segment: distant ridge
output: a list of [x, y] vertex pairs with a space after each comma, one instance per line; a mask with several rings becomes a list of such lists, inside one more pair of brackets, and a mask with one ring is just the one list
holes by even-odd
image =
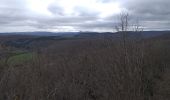
[[[42, 32], [39, 31], [35, 32], [12, 32], [4, 33], [0, 33], [1, 37], [3, 35], [24, 35], [29, 36], [27, 35], [32, 36], [73, 36], [83, 38], [89, 38], [104, 37], [108, 37], [113, 36], [111, 37], [116, 37], [121, 36], [117, 33], [119, 32], [112, 33], [114, 32]], [[140, 35], [145, 38], [153, 37], [162, 35], [163, 34], [170, 34], [170, 31], [142, 31], [141, 33], [140, 31]], [[128, 35], [134, 37], [138, 36], [139, 35], [135, 32], [130, 31], [129, 30]]]
[[57, 36], [69, 34], [77, 34], [77, 32], [42, 32], [44, 31], [40, 32], [42, 31], [39, 31], [35, 32], [10, 32], [4, 33], [6, 32], [0, 33], [0, 35], [29, 35], [42, 36]]

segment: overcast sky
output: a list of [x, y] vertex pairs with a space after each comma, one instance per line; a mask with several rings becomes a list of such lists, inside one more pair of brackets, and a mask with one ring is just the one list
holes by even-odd
[[139, 19], [142, 26], [147, 30], [170, 30], [170, 0], [0, 0], [0, 32], [7, 32], [30, 31], [113, 31], [117, 18], [118, 14], [122, 11], [128, 11], [132, 19], [130, 20]]

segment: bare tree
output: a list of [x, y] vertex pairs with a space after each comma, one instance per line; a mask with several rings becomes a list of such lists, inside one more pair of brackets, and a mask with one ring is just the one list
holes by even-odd
[[116, 31], [121, 33], [122, 35], [122, 44], [123, 48], [125, 51], [125, 56], [126, 54], [126, 44], [127, 36], [127, 32], [129, 29], [130, 24], [129, 26], [130, 17], [129, 19], [129, 13], [127, 12], [121, 12], [119, 16], [118, 17], [118, 22], [116, 26], [115, 27]]
[[140, 26], [139, 18], [138, 18], [132, 23], [130, 23], [130, 16], [128, 12], [123, 11], [123, 13], [122, 11], [118, 17], [118, 21], [116, 26], [115, 24], [115, 30], [118, 32], [127, 32], [128, 31], [139, 32], [143, 31], [143, 29], [141, 25]]
[[138, 17], [132, 26], [133, 31], [136, 32], [142, 32], [143, 31], [143, 27], [142, 26], [141, 27]]
[[122, 67], [125, 69], [127, 65], [127, 61], [128, 57], [127, 59], [128, 54], [127, 43], [127, 32], [129, 29], [129, 16], [128, 12], [123, 12], [117, 17], [119, 18], [118, 21], [117, 25], [115, 27], [116, 31], [120, 33], [121, 35], [121, 40], [120, 44], [122, 47], [122, 51], [123, 49], [122, 54], [122, 58], [123, 56], [122, 61]]
[[117, 25], [115, 27], [116, 31], [121, 32], [128, 31], [129, 25], [129, 14], [126, 12], [122, 12], [119, 16], [119, 21]]
[[139, 18], [138, 17], [135, 21], [131, 21], [130, 18], [130, 16], [128, 12], [123, 11], [123, 13], [122, 11], [118, 17], [117, 24], [116, 26], [115, 24], [115, 30], [121, 34], [122, 35], [121, 37], [123, 48], [126, 49], [125, 45], [126, 46], [127, 39], [128, 37], [128, 33], [129, 31], [132, 32], [138, 33], [138, 37], [137, 35], [136, 40], [140, 40], [137, 38], [141, 38], [142, 36], [141, 32], [143, 31], [143, 27], [141, 26], [139, 22]]

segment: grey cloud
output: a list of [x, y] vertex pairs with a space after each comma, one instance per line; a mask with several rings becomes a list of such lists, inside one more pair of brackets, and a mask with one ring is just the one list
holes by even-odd
[[[101, 30], [112, 31], [115, 25], [117, 20], [116, 15], [110, 16], [111, 17], [100, 18], [100, 12], [80, 6], [76, 6], [73, 11], [76, 12], [76, 15], [69, 15], [69, 16], [63, 13], [64, 12], [64, 8], [63, 8], [59, 5], [56, 3], [54, 3], [48, 6], [48, 10], [53, 16], [54, 17], [49, 17], [33, 13], [26, 8], [26, 4], [25, 0], [0, 0], [0, 30], [1, 32], [6, 31], [29, 31], [57, 29], [61, 27], [73, 27], [74, 29], [81, 30], [88, 30], [88, 31], [92, 30], [101, 31]], [[141, 25], [142, 25], [147, 29], [170, 29], [170, 1], [168, 0], [95, 0], [98, 2], [103, 3], [116, 2], [114, 1], [119, 2], [121, 7], [129, 11], [132, 20], [136, 18], [139, 18]]]
[[105, 3], [117, 1], [118, 0], [96, 0], [99, 2]]
[[25, 2], [22, 2], [25, 0], [11, 0], [13, 1], [9, 0], [1, 0], [0, 9], [1, 9], [0, 12], [0, 23], [1, 27], [3, 25], [9, 24], [14, 22], [26, 20], [28, 16], [27, 17], [27, 13], [28, 15], [27, 10], [25, 6]]
[[134, 13], [146, 14], [159, 15], [165, 15], [170, 14], [169, 6], [170, 2], [169, 0], [143, 0], [139, 1], [135, 0], [130, 0], [123, 4], [123, 6], [124, 6], [129, 10]]
[[131, 15], [131, 17], [132, 19], [139, 18], [139, 19], [145, 28], [146, 27], [147, 29], [152, 28], [150, 29], [155, 29], [159, 28], [159, 30], [162, 26], [162, 29], [166, 29], [164, 28], [170, 29], [170, 9], [169, 11], [170, 7], [170, 0], [126, 0], [123, 2], [122, 0], [121, 4], [122, 8], [123, 8], [127, 10], [128, 10]]
[[64, 11], [63, 8], [58, 6], [57, 4], [57, 6], [53, 4], [49, 6], [48, 9], [52, 14], [64, 16], [64, 12], [63, 14]]
[[84, 7], [78, 6], [74, 8], [74, 11], [78, 13], [79, 16], [88, 17], [95, 17], [99, 15], [100, 13], [97, 11], [96, 11], [89, 9], [88, 9]]
[[54, 28], [62, 26], [68, 26], [77, 27], [81, 25], [87, 25], [88, 20], [89, 21], [93, 21], [93, 23], [96, 23], [96, 19], [98, 18], [94, 17], [86, 17], [78, 16], [76, 17], [58, 17], [51, 19], [44, 20], [40, 20], [38, 21], [39, 25], [38, 23], [37, 28], [43, 28], [41, 27], [45, 28], [49, 28], [52, 27], [50, 28], [54, 27]]

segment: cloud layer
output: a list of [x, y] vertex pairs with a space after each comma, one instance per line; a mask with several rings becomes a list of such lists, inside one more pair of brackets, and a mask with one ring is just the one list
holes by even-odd
[[143, 25], [146, 30], [166, 30], [170, 29], [170, 6], [169, 8], [170, 0], [0, 0], [0, 32], [29, 31], [113, 31], [114, 25], [116, 21], [116, 17], [123, 9], [129, 12], [132, 20], [136, 18], [140, 20], [141, 25]]

